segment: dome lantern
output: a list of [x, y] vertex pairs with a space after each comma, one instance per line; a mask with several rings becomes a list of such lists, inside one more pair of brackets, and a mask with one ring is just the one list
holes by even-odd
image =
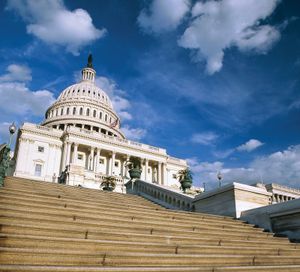
[[83, 67], [82, 74], [82, 81], [86, 81], [93, 82], [94, 84], [96, 72], [93, 68], [92, 58], [92, 54], [89, 54], [88, 58], [88, 62], [86, 67], [84, 69]]

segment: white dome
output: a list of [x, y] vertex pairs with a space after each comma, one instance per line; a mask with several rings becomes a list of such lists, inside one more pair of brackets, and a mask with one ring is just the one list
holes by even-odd
[[98, 104], [107, 106], [108, 108], [113, 109], [110, 99], [106, 93], [92, 82], [86, 81], [81, 81], [81, 82], [70, 86], [65, 89], [60, 95], [56, 103], [62, 102], [68, 100], [68, 101], [89, 100], [94, 103], [98, 103]]
[[72, 85], [66, 88], [60, 95], [53, 105], [49, 107], [45, 115], [45, 119], [42, 123], [42, 125], [64, 130], [69, 126], [79, 127], [78, 128], [90, 130], [112, 136], [119, 137], [124, 139], [124, 135], [120, 130], [120, 119], [114, 110], [109, 97], [103, 90], [95, 85], [95, 77], [96, 73], [92, 66], [92, 62], [87, 64], [89, 65], [82, 70], [82, 78], [81, 82]]

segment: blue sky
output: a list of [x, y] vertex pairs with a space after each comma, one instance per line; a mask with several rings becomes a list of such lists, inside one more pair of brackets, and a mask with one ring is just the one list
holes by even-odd
[[110, 96], [117, 111], [121, 117], [123, 130], [130, 139], [166, 148], [170, 155], [187, 159], [194, 173], [195, 184], [200, 186], [204, 182], [211, 187], [217, 186], [216, 173], [221, 170], [225, 182], [238, 181], [249, 183], [259, 181], [280, 183], [299, 188], [300, 174], [300, 82], [300, 3], [296, 0], [250, 0], [244, 1], [236, 0], [204, 1], [180, 0], [124, 1], [118, 0], [102, 1], [11, 0], [0, 2], [1, 15], [0, 20], [1, 27], [0, 66], [0, 142], [7, 141], [7, 125], [13, 121], [20, 125], [25, 121], [41, 122], [46, 109], [58, 96], [63, 89], [77, 80], [81, 69], [86, 63], [87, 55], [92, 52], [97, 73], [97, 82]]

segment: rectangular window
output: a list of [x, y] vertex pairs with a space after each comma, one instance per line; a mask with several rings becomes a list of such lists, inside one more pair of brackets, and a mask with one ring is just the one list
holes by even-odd
[[104, 159], [100, 158], [99, 160], [99, 164], [104, 164]]
[[41, 176], [42, 169], [42, 165], [40, 164], [36, 164], [35, 167], [35, 176]]
[[115, 162], [115, 167], [118, 167], [119, 165], [119, 163], [117, 162]]
[[175, 174], [171, 175], [173, 176], [173, 179], [177, 179], [177, 175]]
[[38, 152], [44, 153], [44, 147], [42, 146], [38, 146]]
[[78, 160], [83, 160], [83, 155], [82, 154], [78, 154], [78, 158], [77, 156]]

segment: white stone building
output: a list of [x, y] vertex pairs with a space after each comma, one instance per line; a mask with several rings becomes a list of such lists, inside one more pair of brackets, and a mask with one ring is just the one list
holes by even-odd
[[52, 182], [57, 182], [58, 177], [67, 167], [68, 171], [67, 184], [92, 188], [99, 188], [103, 177], [108, 175], [117, 177], [117, 191], [123, 192], [126, 173], [125, 163], [132, 155], [142, 159], [143, 170], [141, 179], [148, 182], [169, 186], [180, 185], [176, 178], [176, 173], [187, 166], [186, 161], [169, 156], [164, 149], [132, 141], [126, 139], [120, 128], [120, 118], [114, 110], [109, 97], [104, 91], [95, 85], [95, 77], [96, 73], [90, 60], [87, 67], [82, 70], [82, 79], [79, 83], [69, 86], [61, 93], [56, 102], [47, 109], [44, 120], [41, 125], [26, 123], [19, 129], [15, 153], [15, 176]]

